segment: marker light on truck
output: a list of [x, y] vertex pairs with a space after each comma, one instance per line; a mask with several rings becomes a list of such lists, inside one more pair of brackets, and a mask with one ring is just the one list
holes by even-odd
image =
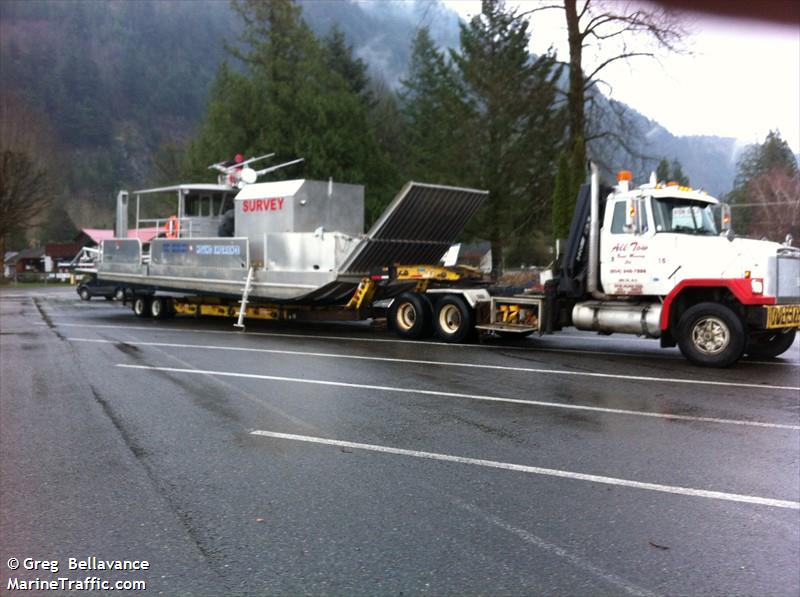
[[623, 170], [624, 171], [619, 171], [617, 174], [617, 181], [620, 182], [627, 181], [631, 181], [632, 179], [632, 175], [631, 171]]

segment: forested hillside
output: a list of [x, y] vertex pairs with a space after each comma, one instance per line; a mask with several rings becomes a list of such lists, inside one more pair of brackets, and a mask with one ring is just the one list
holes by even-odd
[[[47, 162], [55, 193], [67, 211], [35, 238], [48, 241], [69, 234], [69, 220], [80, 226], [111, 224], [115, 191], [181, 181], [181, 176], [210, 176], [204, 166], [236, 152], [277, 151], [285, 157], [307, 157], [300, 174], [367, 184], [369, 212], [373, 217], [402, 181], [413, 176], [439, 177], [439, 181], [485, 186], [504, 194], [503, 202], [518, 192], [529, 215], [515, 227], [504, 226], [488, 235], [511, 231], [522, 239], [525, 222], [546, 221], [559, 142], [558, 106], [548, 86], [556, 72], [555, 56], [533, 57], [508, 47], [508, 60], [539, 64], [539, 71], [526, 74], [520, 62], [508, 76], [530, 78], [531, 90], [517, 89], [530, 111], [542, 101], [535, 123], [512, 111], [497, 114], [495, 120], [480, 119], [482, 100], [495, 105], [484, 82], [475, 67], [481, 60], [481, 31], [475, 29], [472, 49], [460, 46], [457, 16], [435, 2], [377, 4], [315, 1], [299, 2], [302, 11], [288, 19], [306, 58], [292, 64], [313, 78], [314, 85], [280, 91], [281, 82], [258, 65], [265, 40], [276, 15], [261, 15], [264, 38], [252, 37], [250, 46], [240, 35], [255, 32], [242, 21], [261, 4], [241, 0], [238, 11], [222, 1], [162, 2], [76, 2], [70, 1], [0, 2], [0, 82], [3, 98], [3, 120], [32, 122], [29, 129], [50, 131], [30, 140]], [[630, 110], [625, 133], [642, 159], [635, 165], [631, 156], [612, 148], [604, 152], [609, 168], [625, 166], [646, 170], [663, 158], [681, 160], [693, 183], [719, 193], [730, 189], [734, 173], [734, 143], [728, 138], [679, 138]], [[536, 163], [494, 163], [510, 149], [492, 136], [484, 138], [486, 125], [510, 132], [523, 123], [531, 127], [532, 142], [510, 135]], [[531, 173], [526, 183], [510, 189], [494, 188], [510, 168]], [[458, 117], [445, 137], [437, 140], [428, 118], [441, 125], [436, 109], [444, 119]], [[416, 47], [416, 75], [412, 42], [424, 28], [429, 48]], [[453, 47], [461, 58], [453, 62], [445, 49]], [[459, 134], [461, 155], [451, 147]], [[304, 20], [310, 28], [307, 34], [297, 29]], [[511, 26], [509, 41], [529, 32], [514, 33]], [[506, 68], [486, 62], [483, 68]], [[501, 220], [507, 206], [498, 206]]]
[[[202, 0], [194, 2], [9, 2], [0, 3], [0, 86], [12, 99], [12, 106], [21, 104], [52, 131], [60, 158], [56, 183], [61, 195], [68, 198], [70, 214], [83, 225], [109, 222], [113, 194], [123, 186], [143, 184], [152, 176], [153, 157], [164, 143], [186, 141], [203, 112], [208, 88], [224, 52], [222, 38], [233, 28], [233, 18], [226, 3]], [[14, 107], [4, 118], [14, 118]]]

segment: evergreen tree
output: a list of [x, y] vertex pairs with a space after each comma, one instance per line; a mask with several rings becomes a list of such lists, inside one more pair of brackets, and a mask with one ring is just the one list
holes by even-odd
[[427, 28], [421, 27], [414, 39], [408, 77], [402, 81], [403, 88], [400, 94], [407, 137], [403, 162], [404, 170], [409, 177], [436, 183], [449, 184], [464, 184], [468, 131], [472, 114], [465, 100], [466, 93], [453, 66], [436, 47]]
[[580, 187], [585, 183], [586, 175], [585, 148], [582, 138], [579, 137], [569, 156], [564, 151], [560, 154], [559, 158], [552, 203], [553, 239], [567, 239]]
[[[399, 97], [384, 81], [371, 80], [369, 92], [372, 101], [369, 108], [369, 120], [379, 146], [385, 154], [391, 166], [389, 172], [395, 181], [387, 181], [391, 187], [397, 188], [404, 182], [399, 178], [400, 171], [408, 161], [409, 152], [408, 133], [408, 128], [405, 123]], [[409, 172], [404, 170], [404, 176], [409, 177]]]
[[671, 181], [677, 182], [683, 186], [689, 186], [690, 182], [688, 177], [683, 172], [681, 163], [675, 157], [671, 164]]
[[39, 236], [43, 242], [67, 242], [73, 240], [79, 231], [62, 202], [58, 202], [48, 210], [46, 219], [43, 224], [40, 231]]
[[666, 182], [670, 180], [670, 166], [669, 162], [666, 158], [662, 158], [657, 167], [656, 172], [657, 180], [660, 182]]
[[690, 181], [683, 171], [682, 166], [679, 160], [675, 158], [670, 162], [664, 157], [659, 163], [656, 170], [656, 176], [658, 181], [662, 183], [675, 182], [682, 186], [690, 186]]
[[352, 47], [347, 44], [344, 34], [335, 23], [325, 40], [326, 58], [328, 67], [334, 72], [341, 76], [350, 90], [361, 97], [368, 106], [372, 104], [373, 99], [369, 86], [369, 80], [366, 63], [359, 58], [354, 58]]
[[570, 204], [574, 204], [575, 199], [570, 192], [572, 187], [571, 183], [569, 162], [565, 152], [561, 152], [559, 156], [552, 205], [552, 233], [554, 239], [566, 239], [568, 235], [570, 226], [569, 209]]
[[[255, 0], [236, 0], [233, 5], [245, 23], [239, 45], [229, 51], [244, 64], [244, 73], [238, 73], [223, 64], [211, 90], [206, 121], [189, 151], [190, 168], [199, 175], [210, 163], [230, 157], [238, 152], [253, 155], [267, 151], [275, 152], [281, 157], [304, 157], [306, 162], [300, 167], [306, 177], [325, 180], [330, 177], [342, 182], [365, 184], [368, 220], [375, 217], [390, 199], [392, 190], [387, 186], [394, 181], [390, 164], [378, 145], [368, 118], [368, 109], [358, 91], [363, 71], [341, 39], [332, 43], [337, 52], [336, 57], [316, 38], [301, 17], [300, 9], [289, 0], [275, 0], [265, 3]], [[285, 177], [287, 173], [280, 171], [276, 176]]]
[[578, 193], [581, 185], [585, 183], [587, 178], [587, 167], [585, 143], [583, 137], [578, 137], [573, 145], [570, 157], [570, 174], [571, 178], [570, 195], [570, 199], [568, 213], [568, 223], [571, 222], [577, 200]]
[[559, 138], [564, 128], [554, 108], [556, 90], [554, 82], [560, 72], [551, 53], [533, 59], [528, 52], [529, 40], [528, 23], [500, 0], [484, 0], [481, 13], [461, 28], [461, 50], [452, 54], [466, 89], [471, 111], [469, 154], [470, 184], [490, 191], [486, 207], [473, 222], [491, 242], [493, 276], [502, 272], [504, 251], [514, 245], [517, 237], [528, 236], [547, 211], [552, 194], [552, 176], [557, 154], [555, 144], [543, 140]]

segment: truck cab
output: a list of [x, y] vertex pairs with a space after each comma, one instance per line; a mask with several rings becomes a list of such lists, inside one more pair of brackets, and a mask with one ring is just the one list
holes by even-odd
[[[774, 357], [790, 347], [800, 321], [800, 249], [778, 243], [735, 237], [728, 228], [729, 216], [717, 217], [722, 204], [708, 193], [672, 183], [659, 183], [652, 176], [650, 183], [631, 189], [629, 172], [620, 172], [617, 184], [605, 198], [605, 210], [595, 209], [593, 217], [601, 220], [598, 239], [596, 283], [591, 292], [592, 302], [577, 305], [573, 315], [578, 328], [629, 332], [638, 325], [634, 320], [641, 317], [641, 334], [660, 338], [663, 346], [679, 345], [689, 359], [699, 364], [725, 365], [734, 362], [744, 353]], [[698, 315], [693, 325], [687, 321], [686, 312]]]
[[633, 190], [619, 187], [608, 196], [601, 236], [601, 281], [605, 292], [618, 296], [666, 296], [678, 282], [686, 278], [719, 277], [735, 262], [735, 254], [721, 236], [715, 221], [715, 212], [719, 207], [719, 201], [703, 192], [675, 185], [649, 184]]

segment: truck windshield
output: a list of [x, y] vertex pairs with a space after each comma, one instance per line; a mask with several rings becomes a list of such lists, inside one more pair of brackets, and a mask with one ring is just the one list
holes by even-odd
[[712, 206], [705, 202], [674, 198], [653, 198], [653, 213], [657, 232], [684, 233], [689, 234], [714, 235], [718, 234], [714, 220]]

